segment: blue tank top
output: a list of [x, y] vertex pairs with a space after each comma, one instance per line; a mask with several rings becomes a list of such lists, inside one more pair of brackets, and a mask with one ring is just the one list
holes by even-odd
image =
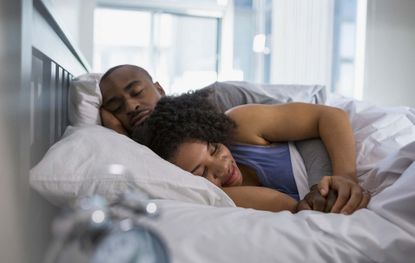
[[299, 200], [299, 195], [292, 168], [288, 142], [266, 146], [248, 145], [230, 145], [229, 148], [236, 162], [247, 166], [255, 170], [257, 176], [262, 186], [268, 187], [287, 194], [297, 200]]

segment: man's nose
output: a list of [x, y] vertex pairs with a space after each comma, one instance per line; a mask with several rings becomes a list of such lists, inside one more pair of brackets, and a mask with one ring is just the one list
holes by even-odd
[[139, 110], [140, 105], [137, 101], [129, 99], [126, 102], [126, 109], [127, 113], [135, 112], [138, 108]]

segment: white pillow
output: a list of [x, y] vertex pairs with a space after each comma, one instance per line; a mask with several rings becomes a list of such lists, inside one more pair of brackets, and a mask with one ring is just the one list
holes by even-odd
[[101, 121], [99, 111], [102, 101], [102, 97], [101, 92], [99, 86], [99, 82], [102, 74], [98, 73], [90, 73], [79, 76], [71, 81], [71, 86], [69, 90], [69, 110], [68, 117], [71, 125], [78, 126], [88, 124], [101, 124]]
[[[146, 147], [135, 142], [126, 136], [117, 133], [109, 129], [96, 125], [76, 127], [69, 126], [61, 140], [51, 147], [43, 158], [30, 172], [30, 184], [53, 204], [60, 205], [73, 198], [85, 195], [99, 194], [111, 200], [122, 192], [133, 189], [139, 189], [148, 194], [150, 198], [178, 200], [216, 206], [235, 206], [233, 202], [222, 190], [203, 178], [194, 176], [162, 159]], [[110, 164], [119, 164], [124, 166], [129, 173], [120, 175], [106, 173], [105, 168]]]

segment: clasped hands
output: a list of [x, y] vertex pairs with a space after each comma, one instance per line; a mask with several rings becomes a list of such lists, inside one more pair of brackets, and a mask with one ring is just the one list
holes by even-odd
[[370, 193], [366, 191], [352, 179], [345, 176], [337, 175], [333, 176], [324, 176], [319, 183], [311, 187], [310, 192], [297, 204], [297, 211], [306, 210], [312, 210], [326, 212], [350, 214], [359, 209], [367, 207], [370, 199]]

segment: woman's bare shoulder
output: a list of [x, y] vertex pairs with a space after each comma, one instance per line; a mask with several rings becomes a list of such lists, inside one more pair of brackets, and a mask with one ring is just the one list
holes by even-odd
[[257, 117], [262, 115], [271, 107], [273, 107], [277, 105], [273, 105], [251, 104], [246, 104], [244, 105], [240, 105], [232, 108], [225, 112], [225, 114], [236, 122], [238, 123], [241, 122], [241, 124], [246, 121], [248, 121], [253, 118], [257, 118]]
[[236, 123], [236, 127], [232, 134], [232, 139], [234, 143], [250, 144], [259, 145], [267, 145], [271, 142], [264, 140], [260, 134], [260, 130], [257, 129], [256, 125], [252, 125], [254, 119], [258, 119], [258, 116], [262, 115], [261, 111], [263, 111], [265, 106], [269, 106], [271, 105], [250, 104], [242, 105], [229, 109], [225, 114], [229, 117]]
[[224, 113], [228, 115], [237, 113], [242, 112], [256, 110], [263, 108], [265, 108], [275, 106], [274, 104], [246, 104], [242, 105], [239, 105], [229, 109]]

